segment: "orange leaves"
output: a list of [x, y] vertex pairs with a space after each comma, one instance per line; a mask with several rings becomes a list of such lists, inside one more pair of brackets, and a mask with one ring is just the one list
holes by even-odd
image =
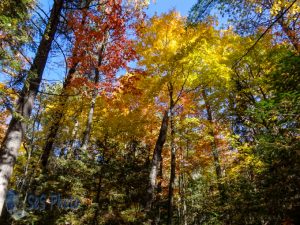
[[[89, 76], [94, 73], [95, 69], [98, 69], [102, 80], [108, 82], [112, 82], [117, 73], [120, 68], [126, 68], [128, 62], [137, 58], [136, 53], [133, 47], [133, 42], [128, 37], [128, 33], [133, 31], [135, 34], [134, 25], [132, 24], [139, 22], [140, 15], [142, 14], [141, 10], [136, 9], [135, 11], [124, 6], [126, 1], [118, 0], [110, 0], [105, 2], [103, 7], [99, 7], [86, 10], [78, 10], [68, 16], [69, 18], [69, 25], [74, 32], [75, 41], [72, 55], [68, 60], [69, 66], [77, 65], [77, 70], [81, 76], [84, 74]], [[105, 50], [101, 50], [104, 44]]]
[[95, 87], [94, 86], [93, 83], [91, 83], [87, 78], [79, 77], [75, 77], [77, 78], [73, 78], [71, 82], [69, 87], [74, 87], [76, 88], [85, 86], [91, 88]]
[[138, 96], [142, 95], [142, 90], [136, 86], [137, 82], [142, 78], [140, 76], [136, 75], [125, 75], [119, 79], [120, 85], [120, 90], [125, 94], [132, 94]]

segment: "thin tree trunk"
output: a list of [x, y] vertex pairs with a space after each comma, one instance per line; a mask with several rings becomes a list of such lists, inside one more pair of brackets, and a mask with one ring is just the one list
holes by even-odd
[[[34, 149], [34, 138], [36, 129], [37, 131], [39, 130], [41, 115], [41, 109], [42, 107], [40, 103], [34, 119], [31, 134], [31, 138], [29, 144], [29, 150], [26, 146], [24, 142], [23, 145], [27, 153], [27, 160], [25, 166], [24, 173], [24, 177], [21, 184], [19, 189], [18, 191], [22, 194], [23, 188], [26, 184], [28, 176], [28, 174], [31, 158], [32, 153]], [[37, 123], [37, 130], [35, 127]]]
[[169, 118], [168, 113], [169, 112], [165, 111], [162, 121], [158, 138], [157, 139], [153, 154], [149, 176], [149, 186], [147, 191], [148, 197], [146, 205], [146, 210], [150, 210], [152, 207], [153, 203], [155, 199], [155, 195], [157, 190], [157, 178], [162, 172], [162, 154], [162, 150], [166, 139], [168, 127], [168, 122]]
[[172, 225], [174, 202], [174, 192], [176, 173], [176, 156], [175, 137], [175, 129], [174, 112], [174, 108], [173, 91], [173, 87], [170, 83], [169, 87], [170, 103], [170, 117], [171, 141], [171, 164], [170, 179], [169, 183], [168, 202], [168, 219], [167, 223], [168, 225]]
[[96, 99], [98, 95], [98, 89], [96, 90], [94, 90], [92, 95], [92, 99], [89, 112], [88, 115], [88, 119], [86, 125], [86, 127], [83, 134], [83, 138], [82, 142], [81, 151], [84, 152], [87, 150], [88, 142], [89, 144], [90, 135], [92, 127], [92, 123], [94, 112]]
[[183, 173], [182, 175], [182, 197], [181, 195], [182, 203], [182, 223], [183, 225], [187, 225], [188, 224], [187, 221], [187, 209], [186, 200], [185, 187], [186, 189], [185, 181], [185, 177]]
[[210, 128], [209, 133], [209, 134], [212, 138], [211, 145], [214, 163], [217, 179], [218, 188], [221, 198], [221, 202], [223, 202], [225, 198], [225, 192], [224, 187], [221, 182], [222, 176], [221, 168], [220, 163], [218, 147], [217, 147], [215, 134], [213, 126], [213, 121], [211, 107], [208, 99], [207, 98], [206, 92], [205, 89], [203, 89], [202, 94], [204, 101], [205, 106], [207, 114], [207, 121], [208, 119]]
[[177, 207], [178, 217], [178, 224], [181, 225], [183, 220], [183, 209], [182, 205], [183, 207], [182, 196], [183, 196], [182, 193], [183, 189], [182, 176], [182, 169], [181, 171], [182, 163], [182, 150], [180, 146], [180, 159], [178, 175], [178, 184], [179, 194], [178, 199], [179, 207]]
[[[184, 190], [183, 195], [183, 215], [184, 225], [187, 225], [188, 223], [187, 211], [186, 196], [186, 179], [184, 175], [183, 177], [183, 192]], [[186, 154], [185, 156], [188, 160], [189, 154], [189, 141], [187, 138], [186, 143]]]
[[[63, 84], [62, 94], [64, 95], [60, 96], [59, 103], [57, 108], [58, 110], [54, 112], [53, 118], [54, 122], [52, 124], [49, 128], [49, 132], [46, 139], [46, 143], [42, 154], [41, 162], [44, 169], [46, 169], [48, 162], [53, 146], [56, 136], [60, 126], [60, 124], [65, 113], [68, 98], [67, 91], [68, 88], [73, 78], [80, 60], [78, 59], [77, 59], [70, 68]], [[78, 46], [75, 42], [75, 46], [72, 52], [72, 57], [74, 58], [78, 57], [78, 54], [80, 50]], [[83, 16], [81, 23], [83, 27], [86, 22], [86, 13], [84, 13]], [[86, 6], [87, 7], [89, 6], [90, 2], [91, 1], [87, 1]]]
[[186, 225], [187, 225], [186, 208], [185, 190], [185, 176], [184, 171], [182, 171], [183, 166], [184, 168], [183, 162], [184, 164], [184, 155], [183, 150], [181, 147], [180, 162], [179, 179], [179, 193], [180, 199], [179, 216], [179, 224]]
[[79, 122], [77, 118], [78, 115], [76, 115], [74, 119], [75, 119], [74, 127], [72, 131], [68, 141], [66, 142], [65, 147], [61, 149], [60, 153], [59, 158], [63, 158], [68, 159], [70, 158], [70, 154], [71, 154], [72, 147], [76, 138], [75, 136], [76, 136], [79, 124]]
[[66, 159], [70, 159], [72, 155], [76, 155], [73, 153], [72, 154], [72, 149], [74, 145], [74, 141], [76, 138], [77, 133], [79, 125], [79, 122], [77, 118], [76, 117], [74, 128], [72, 131], [72, 134], [71, 139], [67, 148], [67, 151], [65, 157]]
[[0, 214], [1, 216], [7, 190], [9, 180], [12, 174], [14, 165], [16, 161], [17, 155], [26, 130], [26, 120], [29, 119], [41, 81], [43, 73], [51, 47], [59, 22], [60, 15], [63, 4], [63, 0], [56, 0], [54, 3], [49, 20], [31, 67], [28, 72], [28, 76], [26, 80], [22, 91], [18, 100], [17, 108], [10, 123], [3, 142], [0, 154]]
[[[99, 89], [98, 87], [95, 87], [92, 94], [92, 99], [89, 112], [88, 115], [88, 119], [86, 124], [86, 128], [83, 134], [82, 144], [81, 147], [81, 151], [84, 152], [87, 150], [88, 144], [90, 139], [90, 135], [92, 127], [92, 124], [95, 107], [96, 99], [98, 95]], [[102, 64], [103, 59], [106, 48], [107, 41], [109, 37], [109, 32], [107, 31], [104, 38], [103, 43], [102, 41], [98, 57], [98, 64], [95, 69], [95, 73], [94, 84], [97, 86], [99, 84], [100, 80], [100, 73], [99, 68]]]
[[[54, 122], [52, 124], [49, 129], [49, 132], [46, 139], [46, 143], [42, 154], [41, 161], [43, 168], [45, 169], [47, 165], [56, 136], [60, 126], [59, 126], [63, 117], [65, 113], [65, 107], [67, 103], [68, 98], [67, 95], [62, 95], [64, 96], [60, 96], [60, 98], [58, 106], [58, 110], [54, 112], [53, 118]], [[76, 71], [76, 66], [77, 68], [78, 63], [77, 63], [73, 65], [73, 66], [69, 71], [65, 81], [63, 85], [63, 88], [62, 93], [65, 94], [66, 90], [70, 83]]]
[[155, 214], [154, 220], [152, 221], [152, 225], [158, 225], [160, 224], [161, 212], [161, 197], [162, 187], [163, 169], [163, 162], [161, 161], [159, 168], [159, 172], [157, 176], [157, 187], [156, 196], [153, 205], [155, 206], [153, 206]]

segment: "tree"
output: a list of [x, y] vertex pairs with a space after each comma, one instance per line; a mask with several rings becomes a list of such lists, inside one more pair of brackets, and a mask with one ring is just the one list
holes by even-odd
[[[72, 57], [69, 58], [70, 69], [64, 86], [62, 94], [68, 96], [67, 90], [72, 86], [72, 82], [77, 85], [82, 85], [81, 81], [87, 83], [87, 89], [90, 89], [92, 97], [89, 114], [88, 112], [86, 127], [82, 141], [81, 148], [84, 153], [88, 145], [89, 141], [96, 98], [102, 88], [108, 91], [110, 91], [115, 75], [120, 68], [126, 68], [128, 62], [136, 58], [132, 46], [132, 41], [128, 38], [126, 33], [134, 29], [135, 23], [141, 22], [135, 19], [142, 15], [141, 8], [135, 8], [135, 6], [125, 1], [121, 2], [117, 1], [101, 2], [101, 7], [97, 6], [95, 9], [91, 8], [90, 11], [80, 10], [69, 15], [69, 26], [74, 30], [75, 38], [75, 43]], [[57, 115], [52, 115], [55, 117], [55, 121], [49, 129], [49, 133], [42, 158], [43, 167], [46, 167], [59, 126], [60, 122], [63, 117], [63, 113], [66, 97], [64, 97], [61, 104], [58, 108]], [[85, 82], [90, 79], [94, 81], [90, 82]]]
[[1, 149], [0, 162], [0, 181], [1, 185], [0, 192], [0, 214], [2, 210], [9, 180], [12, 174], [12, 172], [20, 146], [26, 130], [26, 119], [28, 119], [31, 113], [35, 98], [37, 94], [49, 52], [51, 48], [51, 45], [59, 23], [60, 14], [63, 4], [62, 0], [55, 1], [52, 9], [48, 24], [41, 41], [32, 65], [28, 71], [28, 76], [24, 84], [24, 86], [18, 101], [16, 112], [15, 112], [7, 130]]
[[[277, 1], [260, 1], [252, 0], [234, 1], [220, 0], [205, 1], [199, 0], [192, 9], [189, 16], [189, 20], [192, 22], [196, 22], [201, 20], [209, 14], [211, 9], [218, 4], [220, 10], [223, 15], [228, 15], [231, 21], [236, 25], [236, 29], [242, 33], [247, 34], [253, 34], [260, 27], [272, 27], [274, 22], [278, 25], [295, 49], [299, 54], [299, 14], [300, 9], [299, 2], [287, 0], [283, 1], [275, 0]], [[282, 36], [279, 32], [279, 36]], [[227, 14], [226, 12], [231, 12]]]
[[[185, 28], [185, 21], [175, 12], [171, 12], [160, 17], [155, 17], [151, 19], [141, 35], [142, 41], [138, 47], [138, 51], [141, 56], [140, 65], [147, 67], [146, 72], [155, 79], [157, 79], [157, 86], [154, 90], [162, 89], [161, 93], [158, 92], [159, 99], [157, 101], [168, 114], [170, 125], [170, 153], [171, 157], [170, 164], [170, 173], [168, 199], [168, 224], [172, 223], [174, 203], [174, 194], [176, 175], [176, 152], [177, 146], [175, 138], [176, 132], [176, 117], [180, 115], [181, 108], [180, 103], [182, 96], [186, 93], [201, 89], [203, 87], [212, 87], [228, 76], [229, 71], [224, 63], [226, 60], [214, 52], [225, 52], [225, 49], [219, 45], [220, 39], [218, 32], [213, 29], [210, 24], [199, 24], [198, 28], [192, 27]], [[150, 198], [149, 202], [154, 202], [153, 197], [158, 188], [159, 181], [157, 181], [161, 163], [161, 150], [157, 151], [155, 147], [152, 162], [150, 177], [149, 192]], [[166, 114], [164, 114], [161, 131], [167, 132], [167, 126], [165, 125], [166, 118]], [[164, 143], [161, 138], [164, 137], [161, 132], [156, 142], [162, 144], [160, 148], [162, 148]], [[221, 79], [218, 80], [212, 78], [216, 73]]]

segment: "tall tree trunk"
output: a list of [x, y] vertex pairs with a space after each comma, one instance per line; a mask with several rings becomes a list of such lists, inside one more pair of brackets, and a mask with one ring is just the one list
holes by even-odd
[[179, 216], [179, 224], [182, 225], [187, 225], [186, 208], [185, 190], [186, 186], [185, 185], [185, 173], [182, 169], [184, 166], [184, 152], [183, 148], [179, 148], [181, 149], [180, 156], [180, 161], [179, 178], [179, 195], [180, 199]]
[[213, 125], [213, 120], [211, 108], [209, 101], [207, 98], [206, 91], [204, 88], [202, 91], [202, 95], [203, 97], [206, 110], [207, 114], [207, 119], [209, 122], [209, 134], [212, 138], [211, 145], [214, 163], [217, 179], [218, 189], [220, 194], [221, 200], [221, 202], [223, 202], [225, 198], [225, 192], [224, 187], [221, 182], [222, 176], [221, 168], [220, 163], [218, 147], [217, 148], [215, 133]]
[[153, 210], [155, 217], [154, 215], [154, 220], [152, 221], [152, 225], [158, 225], [160, 224], [161, 212], [161, 197], [162, 187], [163, 169], [163, 162], [161, 161], [158, 174], [157, 177], [157, 190], [155, 194], [156, 194], [155, 199], [153, 205]]
[[[54, 112], [53, 118], [53, 122], [49, 128], [49, 132], [46, 139], [46, 143], [42, 154], [41, 161], [43, 167], [45, 170], [48, 163], [48, 162], [53, 146], [56, 136], [60, 126], [60, 124], [65, 113], [68, 97], [67, 93], [68, 94], [67, 90], [73, 78], [80, 60], [78, 59], [73, 64], [69, 70], [65, 80], [63, 84], [62, 95], [61, 97], [60, 95], [59, 103], [57, 108], [58, 110]], [[72, 57], [74, 58], [78, 58], [78, 56], [80, 50], [77, 44], [75, 42], [75, 46], [72, 52]], [[81, 23], [83, 27], [86, 22], [86, 11], [82, 11], [84, 12]], [[88, 7], [91, 1], [87, 1], [86, 3], [86, 7]]]
[[[91, 131], [94, 112], [96, 100], [97, 96], [98, 96], [99, 88], [97, 87], [95, 87], [92, 93], [92, 98], [90, 108], [88, 115], [88, 119], [87, 121], [85, 130], [84, 130], [81, 148], [82, 153], [83, 152], [85, 152], [88, 146]], [[95, 75], [94, 82], [95, 86], [99, 86], [98, 85], [100, 81], [100, 73], [99, 68], [102, 64], [103, 59], [106, 48], [106, 46], [109, 36], [108, 37], [109, 33], [108, 30], [105, 35], [104, 39], [101, 44], [98, 57], [98, 64], [95, 69]]]
[[72, 68], [70, 68], [63, 86], [62, 94], [65, 94], [61, 96], [60, 97], [59, 103], [57, 109], [59, 109], [54, 112], [53, 118], [53, 122], [49, 129], [49, 132], [46, 139], [46, 143], [43, 151], [41, 159], [41, 163], [44, 169], [45, 169], [48, 163], [48, 160], [50, 156], [51, 152], [56, 136], [57, 133], [59, 129], [61, 121], [65, 112], [65, 107], [67, 103], [68, 98], [66, 94], [67, 94], [66, 90], [70, 83], [76, 71], [76, 66], [77, 68], [78, 63], [75, 63]]
[[154, 200], [155, 200], [155, 196], [157, 189], [157, 178], [162, 172], [162, 151], [164, 144], [166, 140], [168, 127], [168, 122], [169, 118], [168, 113], [169, 112], [165, 111], [162, 121], [158, 138], [157, 139], [153, 154], [149, 176], [149, 186], [147, 191], [148, 197], [146, 205], [146, 210], [150, 210], [152, 208]]
[[63, 4], [63, 0], [55, 0], [51, 12], [49, 20], [40, 43], [35, 57], [33, 63], [28, 72], [28, 76], [24, 84], [24, 86], [17, 103], [17, 108], [11, 120], [2, 145], [0, 155], [0, 215], [2, 212], [9, 180], [12, 174], [14, 165], [16, 161], [17, 155], [26, 130], [26, 120], [29, 119], [41, 81], [43, 73], [51, 47], [59, 22], [60, 15]]
[[174, 190], [176, 174], [176, 155], [175, 136], [175, 129], [174, 112], [174, 108], [173, 91], [173, 87], [171, 83], [169, 86], [170, 107], [170, 121], [171, 137], [170, 135], [171, 141], [171, 164], [170, 179], [169, 183], [168, 202], [168, 219], [167, 223], [168, 225], [172, 225], [173, 214], [174, 202]]
[[185, 177], [183, 173], [182, 176], [182, 197], [181, 195], [182, 203], [182, 223], [183, 225], [187, 225], [188, 224], [187, 221], [187, 210], [185, 189], [186, 188], [185, 181]]

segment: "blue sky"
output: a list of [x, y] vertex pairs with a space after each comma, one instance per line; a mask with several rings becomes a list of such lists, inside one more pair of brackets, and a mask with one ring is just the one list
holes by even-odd
[[150, 16], [154, 15], [155, 11], [156, 12], [159, 14], [164, 13], [162, 12], [167, 12], [175, 8], [175, 9], [181, 13], [181, 15], [186, 16], [191, 8], [197, 1], [195, 0], [156, 0], [156, 2], [155, 3], [151, 2], [147, 11], [147, 14]]
[[[156, 12], [159, 16], [162, 13], [168, 12], [174, 9], [180, 12], [180, 15], [187, 16], [190, 9], [195, 4], [197, 0], [156, 0], [156, 1], [152, 0], [146, 12], [149, 17], [153, 16]], [[45, 79], [55, 80], [59, 80], [63, 81], [65, 74], [65, 66], [64, 61], [62, 57], [58, 51], [57, 55], [53, 57], [53, 56], [49, 59], [44, 72], [43, 77]], [[48, 13], [48, 16], [54, 0], [39, 0], [38, 2], [40, 3], [44, 11]], [[0, 81], [6, 80], [0, 72]], [[35, 55], [31, 53], [30, 55]]]
[[[150, 4], [147, 9], [146, 12], [149, 17], [152, 17], [156, 12], [159, 16], [162, 13], [170, 12], [169, 11], [174, 9], [180, 12], [181, 15], [186, 16], [187, 16], [189, 11], [193, 5], [198, 1], [196, 0], [157, 0], [155, 1], [151, 0]], [[47, 79], [59, 80], [63, 80], [65, 75], [64, 70], [64, 64], [62, 63], [60, 64], [61, 68], [58, 68], [56, 63], [51, 65], [51, 62], [49, 62], [44, 72], [44, 76], [43, 77]], [[51, 1], [47, 0], [41, 0], [39, 1], [43, 4], [43, 8], [48, 11], [51, 8], [52, 4], [52, 0]], [[125, 71], [121, 70], [124, 71], [120, 73], [122, 73]]]

